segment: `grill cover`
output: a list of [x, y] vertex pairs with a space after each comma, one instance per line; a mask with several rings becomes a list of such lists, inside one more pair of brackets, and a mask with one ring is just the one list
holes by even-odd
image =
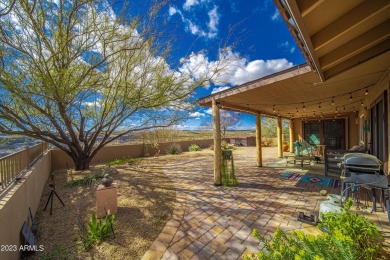
[[349, 153], [344, 155], [344, 161], [345, 167], [352, 166], [357, 166], [368, 167], [377, 168], [379, 169], [382, 163], [381, 162], [378, 158], [372, 155], [363, 153]]
[[353, 172], [349, 172], [347, 176], [344, 181], [347, 183], [363, 184], [372, 187], [382, 188], [384, 189], [388, 188], [388, 180], [386, 175], [372, 174], [365, 174]]
[[384, 188], [388, 188], [388, 181], [387, 177], [380, 168], [382, 163], [378, 158], [372, 155], [363, 153], [350, 153], [344, 155], [343, 168], [345, 169], [344, 174], [346, 177], [344, 181], [348, 183], [362, 184], [373, 187]]

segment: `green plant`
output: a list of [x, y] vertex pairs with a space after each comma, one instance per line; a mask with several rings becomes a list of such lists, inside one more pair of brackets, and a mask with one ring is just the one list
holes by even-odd
[[174, 154], [179, 154], [181, 153], [181, 149], [180, 145], [176, 144], [172, 144], [174, 145], [169, 146], [167, 150], [167, 153], [169, 154], [176, 155]]
[[292, 231], [290, 235], [288, 235], [279, 228], [275, 232], [271, 240], [268, 240], [255, 229], [252, 234], [263, 243], [266, 250], [266, 252], [261, 251], [256, 255], [247, 256], [245, 259], [275, 259], [282, 260], [280, 259], [320, 260], [358, 259], [358, 249], [350, 237], [344, 236], [338, 232], [333, 235], [325, 233], [316, 236], [314, 235], [306, 234], [301, 231]]
[[103, 178], [103, 174], [91, 174], [84, 177], [85, 178], [70, 180], [72, 181], [66, 182], [64, 186], [74, 187], [75, 186], [89, 186]]
[[86, 241], [83, 241], [86, 248], [87, 249], [88, 249], [93, 245], [101, 242], [110, 235], [111, 232], [113, 232], [113, 222], [115, 218], [115, 214], [111, 215], [105, 217], [104, 221], [101, 219], [98, 220], [95, 213], [93, 213], [91, 219], [91, 220], [88, 224], [88, 229]]
[[247, 256], [246, 259], [318, 259], [349, 259], [353, 260], [364, 259], [375, 259], [379, 258], [382, 236], [379, 232], [374, 224], [370, 222], [363, 216], [349, 210], [353, 202], [349, 199], [341, 213], [331, 212], [324, 213], [321, 217], [323, 222], [317, 227], [329, 229], [329, 233], [322, 233], [318, 235], [314, 235], [306, 234], [301, 231], [293, 231], [288, 235], [278, 228], [271, 239], [268, 240], [256, 230], [253, 230], [253, 235], [263, 243], [267, 252], [260, 251], [257, 255]]
[[110, 166], [115, 165], [119, 165], [127, 163], [129, 160], [129, 158], [124, 158], [120, 159], [117, 159], [107, 163], [104, 165]]
[[353, 200], [350, 197], [345, 204], [344, 208], [341, 213], [331, 212], [327, 212], [321, 215], [322, 222], [317, 226], [320, 228], [325, 228], [330, 231], [330, 233], [337, 231], [341, 232], [343, 235], [351, 237], [360, 249], [360, 254], [363, 259], [371, 259], [375, 258], [382, 248], [382, 244], [380, 242], [383, 238], [382, 234], [378, 230], [375, 224], [363, 216], [359, 214], [355, 211], [350, 211], [350, 209], [353, 204]]
[[[235, 174], [234, 160], [232, 150], [222, 150], [221, 166], [222, 184], [225, 186], [236, 186], [238, 183]], [[228, 161], [230, 161], [230, 167], [228, 162]]]
[[188, 149], [189, 152], [197, 151], [201, 151], [201, 147], [199, 145], [193, 144], [189, 146]]

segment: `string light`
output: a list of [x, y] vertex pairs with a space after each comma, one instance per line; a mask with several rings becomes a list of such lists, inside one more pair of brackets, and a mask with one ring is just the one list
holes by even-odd
[[321, 107], [321, 102], [319, 102], [319, 110]]
[[273, 113], [277, 112], [275, 110], [275, 105], [273, 105]]
[[365, 94], [367, 97], [368, 93], [368, 89], [366, 89]]
[[298, 108], [296, 112], [298, 116], [299, 113]]
[[343, 108], [344, 112], [346, 109], [344, 105]]
[[278, 111], [278, 118], [280, 116], [279, 109]]
[[306, 106], [305, 108], [304, 102], [302, 102], [303, 110], [306, 110]]
[[362, 99], [361, 106], [364, 106], [363, 100]]
[[322, 111], [320, 117], [323, 118], [323, 116]]
[[336, 106], [335, 113], [338, 113], [338, 110]]
[[350, 92], [350, 102], [352, 102], [352, 101], [353, 97], [352, 99], [352, 94]]
[[332, 97], [332, 107], [334, 104], [334, 97]]

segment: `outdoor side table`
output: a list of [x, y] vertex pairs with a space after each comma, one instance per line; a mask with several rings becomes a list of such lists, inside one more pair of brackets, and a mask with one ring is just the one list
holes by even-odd
[[300, 162], [301, 167], [303, 168], [303, 167], [305, 160], [310, 167], [311, 167], [311, 161], [315, 160], [315, 157], [313, 156], [294, 156], [290, 155], [292, 156], [285, 156], [286, 162], [286, 168], [288, 164], [292, 164], [296, 165], [297, 160], [299, 162]]
[[96, 194], [96, 214], [98, 218], [101, 218], [107, 216], [105, 215], [109, 215], [117, 213], [117, 187], [116, 183], [112, 183], [110, 186], [106, 187], [104, 185], [100, 184], [97, 189]]

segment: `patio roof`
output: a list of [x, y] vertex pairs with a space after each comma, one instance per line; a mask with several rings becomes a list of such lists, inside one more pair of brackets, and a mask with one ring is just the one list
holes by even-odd
[[359, 110], [362, 102], [364, 106], [369, 105], [365, 102], [366, 96], [366, 90], [370, 96], [375, 90], [376, 85], [382, 78], [389, 68], [390, 64], [390, 50], [383, 54], [350, 69], [334, 77], [322, 82], [318, 74], [312, 71], [310, 67], [306, 64], [296, 66], [291, 68], [208, 96], [198, 100], [198, 103], [203, 106], [211, 106], [212, 99], [216, 100], [221, 108], [252, 113], [258, 113], [270, 116], [277, 116], [279, 112], [281, 117], [290, 118], [312, 117], [316, 113], [317, 118], [322, 111], [324, 117], [334, 117], [337, 108], [340, 117], [347, 113]]
[[285, 118], [318, 117], [322, 111], [324, 117], [344, 116], [348, 113], [359, 110], [362, 103], [364, 107], [368, 106], [366, 100], [368, 95], [375, 93], [378, 84], [390, 68], [390, 1], [385, 0], [371, 1], [364, 1], [352, 0], [348, 1], [330, 0], [325, 1], [301, 0], [274, 0], [280, 12], [308, 63], [291, 68], [229, 89], [200, 99], [198, 103], [203, 106], [211, 106], [211, 101], [215, 99], [220, 108], [272, 116], [280, 116]]
[[317, 71], [322, 80], [326, 80], [352, 67], [369, 60], [389, 50], [390, 42], [390, 1], [386, 0], [367, 1], [357, 0], [339, 1], [341, 0], [273, 0], [278, 8], [281, 15], [291, 32], [307, 61], [310, 61], [312, 69]]

